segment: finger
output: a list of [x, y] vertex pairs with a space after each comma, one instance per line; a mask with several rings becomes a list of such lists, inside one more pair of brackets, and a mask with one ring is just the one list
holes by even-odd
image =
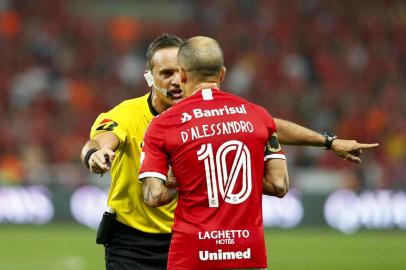
[[91, 160], [98, 166], [99, 166], [100, 169], [104, 170], [108, 168], [107, 165], [106, 161], [104, 157], [101, 152], [96, 152], [95, 154], [91, 156]]
[[101, 169], [97, 167], [98, 168], [92, 169], [94, 168], [91, 168], [91, 172], [96, 174], [100, 174], [102, 176], [105, 172], [106, 174], [107, 170], [101, 170]]
[[100, 174], [105, 172], [105, 170], [103, 170], [98, 166], [93, 166], [91, 167], [90, 168], [91, 172], [93, 173]]
[[107, 172], [110, 168], [106, 165], [108, 164], [103, 163], [96, 159], [93, 159], [93, 161], [89, 161], [90, 168], [92, 173], [103, 174]]
[[108, 154], [104, 154], [104, 159], [106, 166], [107, 169], [110, 169], [111, 165], [111, 163], [109, 159], [109, 155]]
[[111, 151], [110, 149], [106, 149], [105, 153], [105, 157], [107, 154], [108, 158], [108, 160], [111, 164], [112, 163], [115, 157], [115, 152]]
[[360, 158], [353, 155], [348, 155], [345, 159], [355, 163], [361, 163], [361, 159]]
[[95, 163], [100, 164], [98, 165], [103, 166], [106, 162], [104, 156], [104, 155], [101, 151], [99, 152], [98, 152], [92, 157]]
[[375, 144], [358, 144], [358, 149], [368, 149], [377, 147], [380, 145], [377, 143], [373, 143]]
[[165, 185], [168, 187], [172, 187], [171, 188], [177, 187], [177, 183], [176, 178], [172, 177], [168, 177], [166, 183], [165, 181]]
[[91, 172], [94, 173], [100, 173], [104, 170], [101, 168], [100, 168], [99, 164], [95, 163], [97, 162], [89, 161], [90, 169]]
[[361, 149], [357, 149], [352, 151], [351, 150], [350, 154], [358, 157], [362, 155], [362, 150]]

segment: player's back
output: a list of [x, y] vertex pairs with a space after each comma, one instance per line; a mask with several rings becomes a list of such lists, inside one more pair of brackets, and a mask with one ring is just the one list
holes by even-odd
[[236, 96], [214, 89], [203, 89], [162, 114], [157, 124], [165, 128], [165, 144], [173, 170], [179, 184], [178, 190], [179, 196], [178, 206], [175, 213], [175, 221], [168, 265], [177, 269], [207, 269], [220, 267], [266, 267], [266, 259], [262, 221], [262, 178], [264, 170], [264, 147], [268, 138], [275, 129], [273, 120], [262, 108]]

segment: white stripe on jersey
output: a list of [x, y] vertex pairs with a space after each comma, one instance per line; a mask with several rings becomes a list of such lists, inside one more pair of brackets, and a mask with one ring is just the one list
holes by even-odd
[[272, 154], [265, 156], [264, 160], [267, 161], [265, 160], [272, 159], [281, 159], [286, 160], [286, 156], [283, 154], [279, 154], [275, 153], [277, 154]]
[[162, 180], [165, 181], [167, 180], [167, 176], [164, 175], [160, 173], [156, 172], [144, 172], [139, 175], [139, 179], [141, 182], [144, 178], [151, 177], [157, 178]]

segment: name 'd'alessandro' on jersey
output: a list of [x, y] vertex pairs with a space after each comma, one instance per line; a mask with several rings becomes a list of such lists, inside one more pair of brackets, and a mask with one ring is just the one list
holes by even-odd
[[209, 125], [205, 124], [200, 126], [196, 126], [189, 128], [185, 131], [181, 131], [180, 134], [183, 143], [189, 140], [194, 140], [198, 139], [205, 138], [217, 135], [229, 134], [238, 133], [254, 133], [254, 128], [253, 124], [249, 121], [229, 121], [227, 122], [223, 122], [211, 124]]
[[[254, 130], [253, 124], [248, 121], [230, 121], [226, 122], [222, 122], [191, 127], [186, 130], [180, 132], [182, 142], [187, 142], [185, 141], [209, 137], [216, 135], [228, 134], [237, 133], [252, 133]], [[210, 109], [193, 109], [193, 116], [187, 113], [183, 113], [182, 122], [183, 123], [190, 121], [193, 117], [196, 118], [220, 116], [226, 115], [241, 114], [247, 114], [246, 109], [244, 105], [233, 107], [223, 106], [222, 108]]]

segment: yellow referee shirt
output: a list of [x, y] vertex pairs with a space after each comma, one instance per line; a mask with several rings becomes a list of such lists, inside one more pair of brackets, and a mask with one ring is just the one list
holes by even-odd
[[107, 131], [113, 132], [119, 139], [120, 143], [119, 147], [115, 151], [116, 155], [111, 167], [111, 183], [108, 198], [108, 206], [112, 207], [116, 212], [118, 221], [141, 231], [149, 233], [170, 233], [173, 222], [174, 212], [177, 200], [172, 201], [171, 203], [157, 208], [152, 208], [143, 203], [142, 184], [138, 179], [140, 164], [141, 145], [146, 130], [150, 122], [157, 114], [152, 106], [150, 93], [142, 97], [126, 100], [108, 112], [99, 115], [92, 127], [90, 137], [93, 138], [96, 134]]

